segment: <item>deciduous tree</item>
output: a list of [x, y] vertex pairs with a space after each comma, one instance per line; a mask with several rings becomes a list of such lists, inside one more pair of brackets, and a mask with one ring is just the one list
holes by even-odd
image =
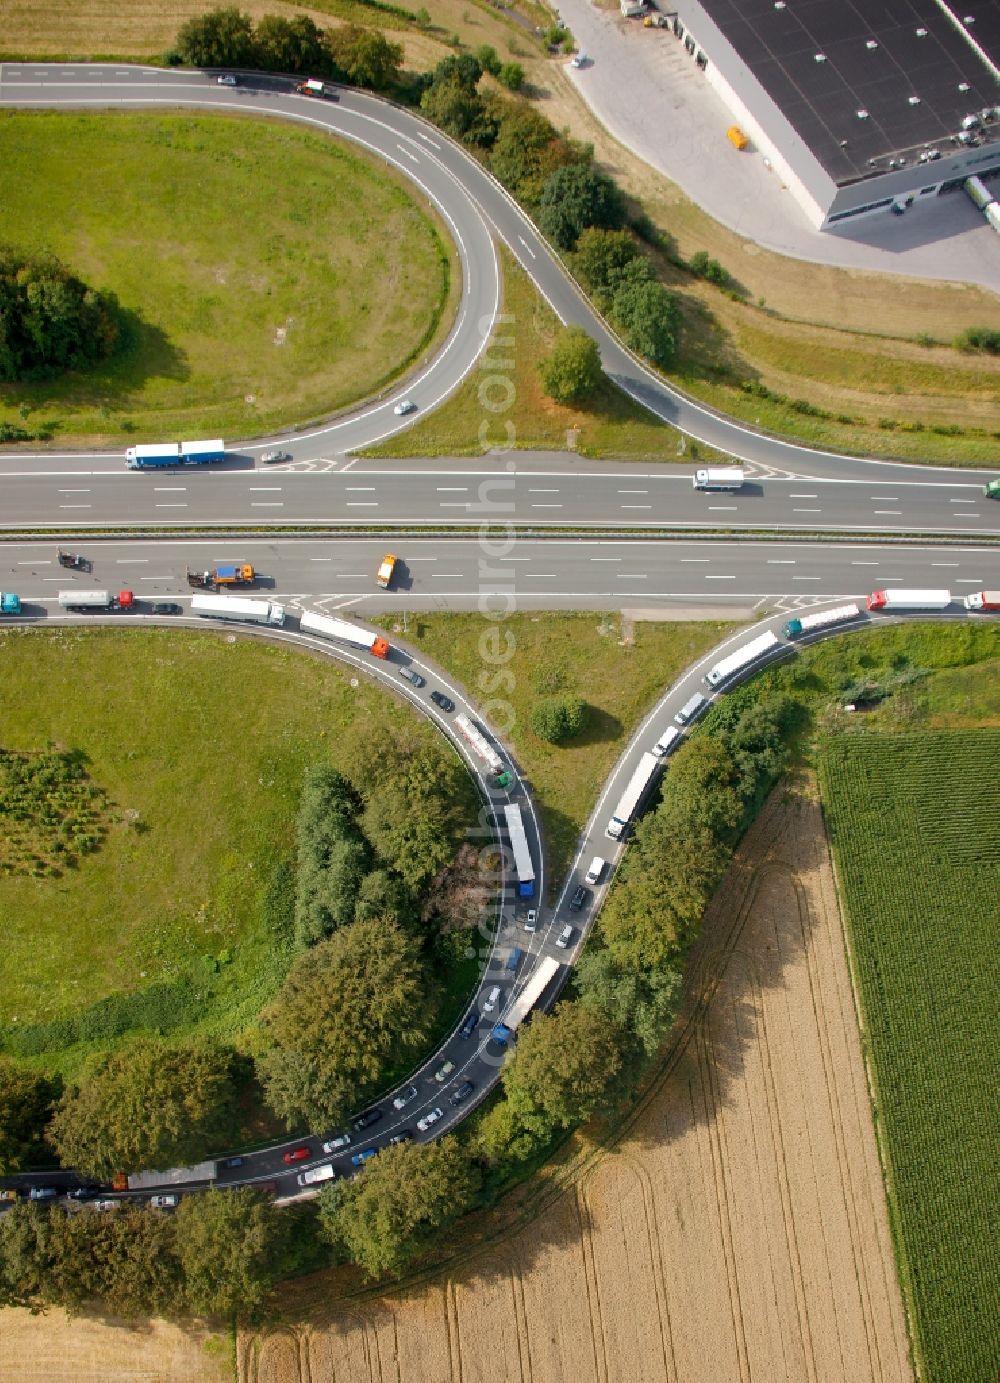
[[179, 29], [176, 46], [183, 62], [196, 67], [236, 67], [253, 65], [256, 57], [255, 40], [251, 16], [242, 13], [235, 7], [222, 7], [202, 15], [193, 17]]
[[230, 1049], [200, 1045], [178, 1048], [146, 1038], [94, 1059], [59, 1101], [50, 1128], [50, 1138], [64, 1164], [105, 1179], [118, 1170], [157, 1169], [196, 1162], [214, 1144], [221, 1143], [231, 1127], [235, 1094], [232, 1073], [232, 1054]]
[[514, 1056], [504, 1065], [502, 1080], [514, 1123], [541, 1137], [583, 1121], [604, 1104], [613, 1090], [622, 1064], [622, 1034], [604, 1015], [577, 1002], [563, 1001], [551, 1015], [537, 1014], [520, 1034]]
[[577, 164], [556, 169], [547, 179], [540, 198], [539, 221], [542, 230], [559, 248], [570, 250], [574, 248], [581, 233], [588, 227], [594, 226], [610, 229], [621, 228], [625, 219], [625, 199], [617, 185], [606, 175], [589, 166]]
[[249, 1187], [223, 1191], [216, 1189], [182, 1199], [175, 1217], [176, 1253], [183, 1278], [185, 1300], [192, 1313], [254, 1318], [266, 1303], [281, 1268], [285, 1240], [284, 1221], [270, 1200]]
[[550, 354], [540, 363], [539, 372], [544, 390], [557, 403], [568, 405], [581, 402], [594, 393], [601, 381], [603, 373], [598, 344], [582, 327], [571, 326], [560, 328]]
[[44, 1136], [56, 1100], [61, 1090], [61, 1080], [51, 1080], [44, 1075], [27, 1069], [6, 1058], [0, 1058], [0, 1176], [20, 1171], [45, 1158]]

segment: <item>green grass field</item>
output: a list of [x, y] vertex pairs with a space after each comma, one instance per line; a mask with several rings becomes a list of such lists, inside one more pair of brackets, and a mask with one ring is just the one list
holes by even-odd
[[29, 251], [50, 250], [87, 283], [116, 292], [126, 315], [126, 345], [102, 368], [47, 383], [0, 385], [0, 419], [37, 431], [51, 427], [59, 443], [124, 445], [135, 440], [199, 436], [246, 436], [327, 414], [383, 386], [425, 353], [449, 323], [459, 277], [451, 274], [453, 247], [429, 209], [418, 204], [410, 187], [353, 146], [287, 123], [183, 115], [6, 113], [0, 113], [0, 163], [6, 171], [2, 239]]
[[[501, 667], [484, 660], [481, 642], [494, 623], [478, 614], [421, 615], [407, 619], [406, 638], [457, 677], [501, 734], [512, 719], [511, 729], [506, 735], [540, 806], [548, 860], [548, 892], [553, 898], [572, 856], [577, 837], [594, 806], [604, 780], [637, 722], [684, 667], [721, 639], [734, 626], [717, 623], [636, 622], [632, 641], [623, 645], [621, 614], [524, 612], [503, 621], [498, 645], [505, 653], [513, 637], [514, 653]], [[589, 724], [577, 741], [557, 748], [534, 735], [528, 723], [532, 706], [539, 697], [563, 692], [580, 696], [589, 705]], [[390, 629], [400, 626], [394, 616], [377, 621]]]
[[904, 1291], [910, 1303], [920, 1376], [938, 1383], [981, 1383], [1000, 1376], [1000, 1176], [998, 1103], [1000, 1056], [996, 1033], [1000, 967], [1000, 728], [910, 734], [846, 734], [824, 743], [819, 760], [821, 788], [846, 909], [853, 966], [860, 992], [865, 1042], [874, 1080], [875, 1110]]
[[[710, 459], [718, 453], [693, 443], [635, 403], [606, 377], [587, 406], [571, 407], [556, 404], [544, 394], [537, 373], [538, 365], [550, 351], [560, 323], [508, 251], [500, 250], [504, 285], [501, 311], [507, 320], [495, 334], [504, 338], [503, 344], [488, 346], [482, 360], [512, 359], [513, 367], [509, 372], [514, 391], [513, 406], [500, 413], [488, 412], [479, 396], [485, 370], [475, 368], [454, 394], [430, 418], [362, 454], [377, 457], [482, 455], [481, 427], [488, 423], [487, 445], [506, 443], [508, 422], [516, 430], [513, 443], [518, 449], [573, 450], [586, 457], [689, 462], [695, 455]], [[488, 396], [493, 402], [501, 396], [496, 392]], [[497, 367], [486, 366], [491, 375]]]
[[92, 782], [106, 790], [113, 823], [102, 848], [56, 878], [0, 877], [0, 1046], [48, 1069], [74, 1070], [89, 1050], [113, 1044], [128, 1029], [155, 1027], [174, 1036], [210, 1032], [252, 1049], [255, 1015], [277, 990], [291, 957], [286, 939], [270, 931], [262, 901], [277, 863], [295, 858], [295, 816], [306, 766], [327, 758], [349, 773], [356, 745], [386, 740], [442, 745], [436, 733], [400, 702], [336, 664], [256, 641], [184, 631], [67, 631], [52, 633], [0, 632], [4, 696], [3, 749], [36, 750], [51, 745], [85, 751]]

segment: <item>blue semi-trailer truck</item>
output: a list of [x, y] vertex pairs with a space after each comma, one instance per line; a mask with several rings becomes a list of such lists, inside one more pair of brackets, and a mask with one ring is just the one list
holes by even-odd
[[202, 465], [224, 460], [226, 453], [224, 441], [220, 439], [184, 441], [178, 443], [154, 444], [141, 444], [126, 450], [126, 468], [140, 470], [193, 465]]

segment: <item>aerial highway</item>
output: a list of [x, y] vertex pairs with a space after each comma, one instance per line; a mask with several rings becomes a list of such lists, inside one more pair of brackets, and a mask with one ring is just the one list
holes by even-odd
[[211, 469], [128, 472], [118, 457], [0, 456], [0, 529], [83, 530], [106, 527], [150, 528], [320, 526], [417, 529], [479, 526], [481, 522], [503, 522], [534, 529], [557, 528], [720, 530], [960, 535], [975, 538], [1000, 536], [1000, 503], [983, 496], [984, 473], [895, 466], [844, 465], [836, 475], [763, 474], [760, 467], [749, 468], [744, 487], [730, 494], [694, 490], [693, 467], [597, 463], [559, 454], [400, 462], [352, 460], [295, 463], [257, 469], [249, 452]]
[[[730, 609], [735, 617], [766, 611], [753, 630], [780, 629], [786, 613], [897, 586], [943, 586], [956, 594], [1000, 586], [1000, 506], [982, 497], [983, 473], [887, 464], [835, 456], [757, 434], [685, 398], [631, 356], [591, 309], [520, 210], [472, 159], [417, 117], [361, 92], [345, 89], [337, 103], [305, 102], [286, 79], [253, 75], [233, 91], [200, 74], [115, 65], [0, 64], [0, 105], [135, 108], [180, 106], [271, 115], [312, 123], [360, 143], [406, 173], [438, 208], [455, 238], [463, 272], [463, 298], [456, 321], [441, 350], [403, 385], [323, 426], [280, 439], [293, 461], [266, 469], [259, 461], [268, 440], [234, 446], [227, 464], [207, 472], [126, 473], [123, 455], [20, 451], [0, 456], [0, 586], [19, 592], [30, 627], [58, 627], [67, 620], [55, 595], [74, 586], [134, 589], [136, 611], [109, 617], [134, 628], [152, 621], [192, 628], [186, 568], [246, 560], [268, 575], [257, 593], [288, 606], [289, 627], [265, 635], [334, 654], [403, 695], [450, 738], [478, 778], [503, 840], [498, 806], [521, 805], [538, 874], [537, 928], [528, 932], [525, 902], [504, 891], [471, 1009], [478, 1010], [470, 1034], [455, 1033], [396, 1089], [379, 1097], [379, 1119], [351, 1132], [351, 1144], [324, 1153], [331, 1129], [247, 1155], [217, 1175], [220, 1183], [276, 1182], [281, 1195], [299, 1195], [298, 1172], [324, 1161], [351, 1175], [353, 1157], [402, 1133], [431, 1138], [463, 1117], [494, 1085], [503, 1057], [482, 1007], [494, 984], [504, 991], [494, 1014], [501, 1020], [546, 960], [558, 966], [543, 1002], [551, 1003], [593, 921], [623, 845], [604, 836], [607, 812], [659, 731], [702, 684], [706, 667], [746, 634], [734, 633], [666, 690], [622, 754], [580, 842], [578, 855], [553, 906], [546, 905], [541, 841], [531, 799], [506, 748], [483, 726], [514, 780], [500, 793], [429, 692], [442, 689], [462, 711], [482, 722], [463, 690], [393, 636], [394, 656], [386, 663], [317, 643], [295, 627], [304, 610], [361, 616], [381, 610], [476, 609], [494, 595], [525, 609]], [[672, 469], [590, 462], [564, 455], [376, 463], [350, 455], [408, 426], [393, 406], [411, 396], [424, 417], [476, 366], [498, 309], [500, 285], [494, 235], [505, 241], [563, 320], [583, 326], [598, 340], [608, 375], [665, 421], [747, 463], [747, 485], [734, 495], [694, 492], [690, 464]], [[59, 569], [55, 536], [115, 527], [161, 531], [154, 537], [80, 537], [94, 566], [86, 575]], [[441, 531], [484, 524], [584, 531], [513, 537], [504, 555], [485, 554], [480, 540]], [[609, 865], [586, 909], [568, 906], [589, 858], [599, 853]], [[392, 592], [376, 591], [372, 575], [389, 542], [401, 556]], [[280, 535], [282, 524], [365, 529], [354, 536]], [[156, 601], [177, 602], [182, 613], [159, 618], [150, 609]], [[409, 665], [427, 680], [416, 690], [398, 675]], [[439, 1107], [442, 1118], [421, 1131], [417, 1122]], [[285, 1154], [302, 1146], [307, 1155], [291, 1166]], [[514, 947], [525, 953], [512, 971], [506, 968]], [[46, 530], [50, 537], [20, 536], [18, 530]], [[451, 1103], [465, 1080], [473, 1091]], [[45, 1179], [66, 1186], [73, 1174]]]
[[[493, 235], [507, 245], [563, 322], [583, 326], [598, 342], [606, 374], [655, 415], [709, 446], [773, 472], [776, 467], [795, 476], [856, 474], [857, 461], [844, 473], [845, 458], [760, 434], [683, 395], [629, 353], [576, 287], [529, 219], [506, 192], [471, 156], [418, 116], [356, 89], [342, 88], [337, 102], [319, 102], [295, 95], [293, 80], [254, 73], [242, 76], [238, 88], [218, 87], [212, 74], [152, 69], [126, 64], [54, 64], [8, 63], [0, 65], [0, 107], [151, 109], [177, 107], [277, 116], [313, 125], [359, 143], [409, 177], [437, 207], [453, 235], [463, 267], [463, 297], [457, 321], [441, 351], [398, 390], [295, 439], [295, 461], [326, 460], [371, 445], [409, 425], [393, 413], [394, 404], [405, 397], [417, 403], [419, 418], [439, 403], [477, 363], [499, 304], [499, 272]], [[495, 435], [498, 446], [506, 437], [502, 424]]]

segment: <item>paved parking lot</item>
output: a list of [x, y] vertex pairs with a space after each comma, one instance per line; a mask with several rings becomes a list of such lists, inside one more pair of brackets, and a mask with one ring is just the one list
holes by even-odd
[[673, 182], [712, 217], [759, 244], [788, 255], [842, 267], [972, 282], [1000, 292], [1000, 239], [963, 193], [927, 199], [900, 218], [887, 214], [866, 218], [851, 228], [832, 232], [815, 231], [777, 174], [768, 170], [760, 152], [735, 150], [724, 134], [732, 119], [721, 100], [669, 29], [644, 29], [640, 20], [624, 20], [618, 10], [597, 9], [589, 0], [560, 0], [560, 14], [591, 61], [580, 70], [566, 68], [572, 82], [610, 133]]

